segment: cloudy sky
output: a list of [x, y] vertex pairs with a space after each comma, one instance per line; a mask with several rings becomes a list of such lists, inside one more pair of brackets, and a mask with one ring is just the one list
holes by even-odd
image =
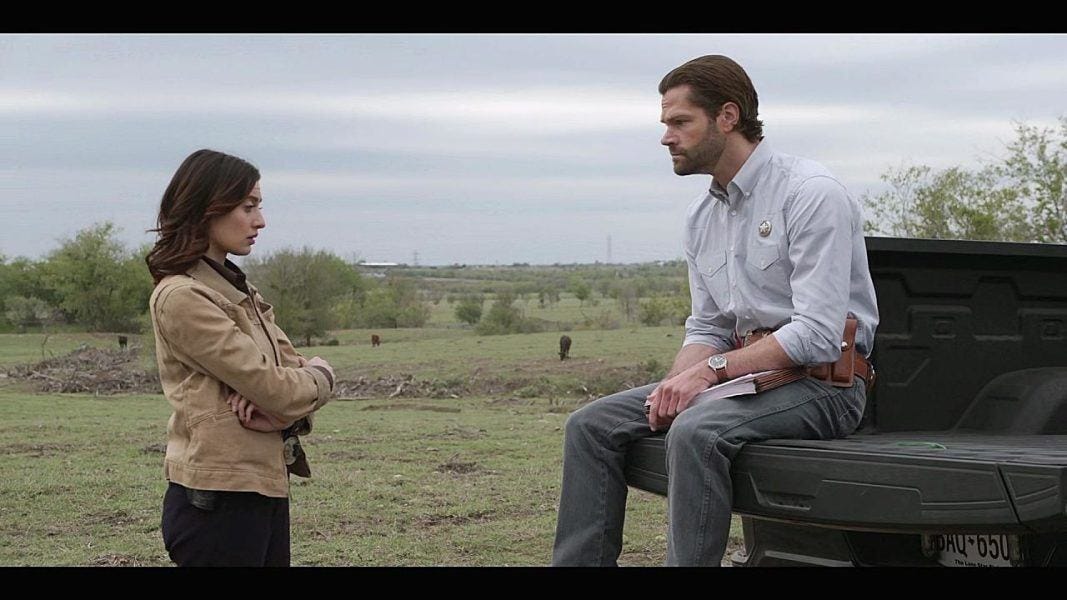
[[686, 205], [708, 185], [708, 176], [676, 177], [660, 138], [658, 81], [672, 68], [701, 54], [727, 54], [744, 66], [758, 90], [766, 138], [777, 150], [823, 161], [856, 196], [886, 189], [878, 177], [889, 168], [912, 164], [973, 166], [1000, 153], [1016, 121], [1053, 127], [1067, 111], [1067, 36], [1061, 35], [247, 35], [0, 35], [0, 255], [41, 257], [83, 227], [106, 220], [115, 222], [129, 246], [149, 241], [161, 194], [184, 156], [204, 146], [241, 156], [260, 168], [267, 226], [255, 251], [307, 245], [373, 261], [489, 264], [605, 261], [610, 237], [612, 262], [637, 262], [680, 257], [681, 223]]

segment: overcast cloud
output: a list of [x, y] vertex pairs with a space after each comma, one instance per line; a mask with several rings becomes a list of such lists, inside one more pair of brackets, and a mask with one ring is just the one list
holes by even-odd
[[1067, 35], [160, 35], [1, 35], [0, 51], [0, 254], [39, 258], [77, 230], [106, 219], [118, 224], [128, 245], [150, 241], [159, 199], [175, 169], [189, 153], [203, 146], [239, 155], [260, 168], [268, 226], [257, 243], [256, 252], [306, 245], [366, 259], [423, 264], [605, 261], [609, 234], [614, 263], [679, 258], [683, 210], [708, 184], [708, 176], [676, 177], [660, 138], [658, 82], [671, 68], [702, 54], [727, 54], [744, 66], [757, 88], [767, 141], [779, 151], [820, 160], [858, 197], [885, 189], [878, 177], [888, 168], [911, 164], [978, 166], [979, 158], [996, 156], [1011, 137], [1013, 120], [1054, 127], [1067, 99]]

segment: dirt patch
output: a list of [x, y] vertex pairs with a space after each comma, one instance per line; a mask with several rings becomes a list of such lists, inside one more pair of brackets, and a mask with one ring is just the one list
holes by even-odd
[[142, 520], [125, 511], [104, 511], [106, 512], [92, 513], [83, 518], [82, 522], [88, 524], [95, 525], [122, 526], [137, 523]]
[[151, 444], [146, 446], [141, 449], [141, 452], [145, 454], [155, 454], [153, 453], [165, 454], [167, 446], [165, 443], [159, 443], [157, 444]]
[[458, 460], [458, 455], [454, 455], [445, 462], [438, 465], [434, 470], [440, 473], [461, 474], [469, 474], [482, 470], [476, 462], [466, 462]]
[[333, 451], [323, 454], [327, 458], [345, 461], [356, 461], [364, 459], [368, 456], [364, 453], [352, 451], [342, 450], [340, 451]]
[[337, 537], [342, 539], [354, 536], [385, 535], [384, 533], [374, 533], [388, 530], [388, 525], [383, 518], [369, 515], [367, 517], [357, 520], [349, 518], [342, 518], [334, 522], [314, 527], [306, 521], [293, 520], [292, 527], [294, 531], [298, 529], [305, 532], [310, 538], [329, 541]]
[[736, 552], [738, 560], [743, 560], [747, 559], [743, 542], [737, 541], [732, 539], [728, 542], [726, 551], [724, 554], [722, 562], [722, 566], [734, 566], [732, 560]]
[[6, 372], [13, 380], [30, 382], [38, 391], [54, 393], [88, 393], [100, 395], [109, 395], [123, 393], [162, 393], [158, 375], [141, 369], [137, 349], [118, 350], [83, 347], [62, 356], [51, 358], [34, 364], [17, 366]]
[[422, 439], [426, 440], [431, 439], [461, 439], [466, 440], [479, 439], [486, 436], [487, 431], [482, 429], [457, 427], [453, 427], [442, 432], [423, 435]]
[[568, 414], [574, 411], [576, 407], [568, 405], [552, 405], [547, 410], [548, 413], [561, 414]]
[[489, 405], [496, 406], [528, 406], [533, 405], [536, 401], [526, 398], [508, 397], [506, 398], [497, 398], [488, 402]]
[[406, 397], [455, 398], [470, 394], [472, 390], [466, 377], [419, 380], [410, 374], [396, 374], [377, 378], [361, 377], [354, 379], [339, 379], [336, 385], [335, 392], [338, 399], [358, 399]]
[[430, 515], [418, 518], [415, 522], [415, 526], [421, 528], [431, 528], [443, 525], [462, 525], [470, 523], [483, 523], [492, 521], [493, 511], [479, 511], [470, 514], [462, 515], [455, 515], [451, 514], [441, 515]]
[[602, 359], [569, 362], [562, 366], [547, 360], [544, 365], [532, 364], [517, 368], [508, 368], [505, 375], [499, 375], [500, 368], [477, 366], [477, 360], [471, 363], [472, 371], [467, 375], [442, 378], [419, 379], [411, 374], [397, 374], [374, 378], [338, 379], [336, 393], [337, 399], [362, 400], [381, 398], [460, 398], [474, 396], [504, 396], [508, 402], [522, 398], [572, 396], [588, 400], [646, 384], [656, 380], [655, 374], [644, 363], [626, 367], [606, 367]]
[[462, 412], [461, 408], [455, 407], [428, 405], [405, 404], [399, 403], [398, 404], [376, 405], [367, 406], [361, 409], [364, 411], [387, 410], [417, 410], [437, 412], [456, 413]]
[[151, 564], [132, 556], [119, 554], [105, 554], [92, 558], [88, 564], [92, 566], [107, 566], [111, 567], [122, 566], [132, 566], [130, 567], [143, 566]]
[[0, 454], [27, 454], [33, 457], [42, 457], [68, 453], [76, 447], [70, 444], [30, 444], [16, 443], [0, 446]]
[[[547, 359], [504, 370], [472, 359], [470, 374], [437, 378], [419, 379], [409, 372], [377, 377], [338, 378], [335, 395], [338, 400], [363, 400], [387, 398], [461, 398], [475, 396], [501, 396], [512, 402], [521, 398], [570, 396], [590, 400], [652, 381], [648, 365], [638, 364], [627, 367], [606, 367], [602, 359], [575, 360], [560, 364]], [[125, 393], [162, 393], [158, 375], [141, 368], [137, 346], [125, 350], [82, 347], [68, 354], [32, 364], [15, 366], [4, 373], [11, 381], [28, 383], [39, 392], [88, 393], [102, 395]]]

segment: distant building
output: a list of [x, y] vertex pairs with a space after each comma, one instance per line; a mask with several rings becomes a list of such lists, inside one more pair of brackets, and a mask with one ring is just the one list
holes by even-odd
[[386, 278], [386, 272], [392, 269], [398, 268], [406, 266], [395, 262], [360, 262], [355, 265], [363, 270], [364, 270], [367, 276], [378, 279]]

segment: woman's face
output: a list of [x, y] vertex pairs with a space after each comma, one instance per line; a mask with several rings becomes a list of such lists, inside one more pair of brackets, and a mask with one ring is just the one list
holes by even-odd
[[226, 254], [245, 255], [249, 254], [260, 229], [266, 226], [261, 210], [262, 196], [258, 180], [250, 193], [240, 204], [227, 214], [216, 218], [209, 224], [209, 246], [208, 255], [220, 262], [224, 262]]

